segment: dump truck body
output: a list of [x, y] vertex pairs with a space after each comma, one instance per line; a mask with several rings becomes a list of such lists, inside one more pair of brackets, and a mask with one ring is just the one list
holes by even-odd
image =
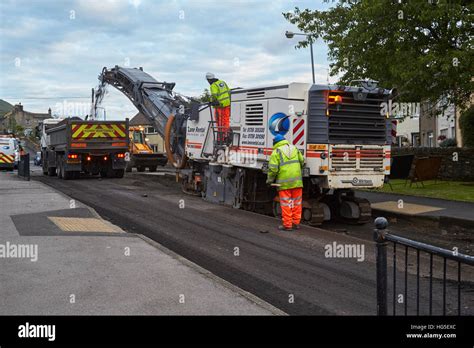
[[43, 150], [43, 173], [53, 175], [57, 173], [58, 177], [65, 179], [77, 178], [81, 172], [94, 175], [99, 174], [103, 177], [123, 177], [126, 165], [126, 154], [129, 149], [128, 126], [128, 119], [124, 121], [86, 121], [72, 118], [68, 118], [45, 130], [47, 141], [46, 146]]

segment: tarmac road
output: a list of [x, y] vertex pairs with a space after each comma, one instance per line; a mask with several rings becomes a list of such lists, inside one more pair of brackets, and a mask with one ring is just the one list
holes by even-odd
[[[279, 221], [273, 218], [209, 203], [200, 198], [183, 194], [171, 176], [138, 175], [134, 172], [121, 179], [103, 179], [84, 177], [78, 180], [66, 181], [34, 174], [32, 179], [41, 181], [74, 198], [94, 208], [101, 216], [129, 232], [141, 233], [220, 277], [253, 294], [291, 315], [376, 315], [376, 293], [374, 247], [372, 242], [343, 234], [304, 226], [299, 232], [281, 232], [276, 230]], [[329, 258], [325, 256], [326, 246], [334, 243], [364, 245], [364, 261], [359, 261], [355, 258]], [[463, 309], [463, 314], [474, 313], [473, 283], [466, 283], [462, 286], [468, 288], [463, 303], [467, 303]], [[457, 302], [455, 285], [448, 282], [448, 313], [452, 313]], [[408, 287], [409, 314], [414, 314], [414, 287]], [[435, 309], [440, 307], [441, 296], [439, 292], [440, 287], [436, 279], [434, 287]], [[399, 273], [397, 283], [401, 287], [396, 291], [403, 293], [403, 274]], [[409, 282], [414, 285], [417, 279], [409, 274]], [[404, 303], [399, 303], [396, 308], [399, 314], [403, 308]], [[421, 294], [422, 303], [428, 297], [427, 291]], [[425, 287], [426, 279], [421, 278], [421, 287]], [[427, 305], [422, 305], [421, 312], [426, 311]], [[435, 314], [440, 314], [440, 310], [435, 310]], [[368, 232], [373, 227], [367, 226]]]

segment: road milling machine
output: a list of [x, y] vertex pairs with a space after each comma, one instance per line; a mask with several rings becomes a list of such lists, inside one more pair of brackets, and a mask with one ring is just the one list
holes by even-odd
[[303, 174], [304, 189], [303, 200], [303, 217], [306, 222], [317, 225], [334, 218], [350, 223], [366, 223], [372, 218], [370, 204], [367, 200], [356, 197], [354, 189], [381, 187], [390, 170], [391, 119], [382, 111], [395, 92], [378, 87], [375, 81], [357, 81], [357, 86], [325, 85], [298, 83], [232, 90], [230, 129], [224, 130], [218, 126], [212, 104], [202, 104], [174, 92], [175, 83], [159, 82], [139, 68], [125, 68], [117, 66], [111, 69], [104, 68], [99, 78], [101, 84], [98, 93], [103, 93], [105, 85], [110, 84], [125, 94], [139, 110], [155, 124], [155, 129], [164, 137], [168, 160], [178, 171], [184, 192], [202, 196], [205, 200], [247, 210], [280, 215], [279, 199], [275, 188], [266, 185], [266, 175], [274, 136], [280, 134], [301, 151], [305, 159]]

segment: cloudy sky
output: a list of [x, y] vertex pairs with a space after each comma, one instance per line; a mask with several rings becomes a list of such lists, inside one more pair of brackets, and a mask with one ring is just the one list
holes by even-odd
[[[297, 30], [280, 14], [296, 7], [316, 9], [328, 8], [323, 0], [222, 0], [218, 1], [210, 0], [108, 0], [30, 1], [0, 0], [0, 98], [12, 103], [22, 102], [26, 110], [45, 113], [49, 106], [58, 114], [65, 108], [67, 113], [83, 115], [88, 112], [91, 88], [98, 84], [97, 77], [103, 67], [123, 66], [140, 67], [160, 81], [176, 82], [175, 92], [197, 97], [208, 85], [203, 75], [208, 71], [227, 81], [231, 87], [249, 87], [291, 82], [311, 82], [310, 49], [295, 50], [296, 39], [289, 40], [284, 35], [285, 30]], [[120, 119], [133, 116], [137, 111], [124, 95], [110, 87], [102, 105], [107, 111], [107, 118]], [[316, 82], [327, 82], [327, 46], [318, 41], [315, 45]]]

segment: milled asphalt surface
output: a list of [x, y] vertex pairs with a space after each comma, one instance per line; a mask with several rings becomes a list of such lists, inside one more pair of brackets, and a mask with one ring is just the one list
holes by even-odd
[[[0, 172], [0, 244], [38, 245], [38, 258], [35, 263], [26, 258], [0, 258], [0, 315], [203, 315], [264, 315], [283, 314], [280, 310], [226, 282], [151, 240], [121, 231], [117, 233], [62, 232], [46, 216], [97, 217], [96, 213], [76, 200], [72, 210], [70, 198], [37, 181], [25, 181], [18, 178], [15, 173]], [[104, 205], [108, 205], [107, 198], [98, 194], [96, 198]]]
[[[143, 234], [216, 275], [255, 295], [289, 314], [304, 315], [310, 314], [333, 315], [376, 315], [376, 292], [374, 246], [372, 242], [343, 234], [305, 226], [297, 233], [286, 233], [275, 230], [279, 222], [273, 218], [205, 202], [199, 197], [185, 195], [171, 177], [160, 175], [139, 175], [134, 172], [126, 175], [125, 179], [110, 179], [84, 178], [72, 181], [62, 181], [56, 178], [35, 176], [33, 180], [38, 180], [52, 186], [66, 194], [93, 207], [104, 218], [128, 231]], [[325, 246], [334, 244], [356, 244], [365, 248], [365, 258], [362, 263], [353, 258], [329, 258], [325, 256]], [[434, 300], [434, 313], [441, 314], [441, 274], [442, 264], [435, 259]], [[472, 282], [463, 282], [463, 313], [474, 313], [474, 287]], [[409, 270], [408, 313], [414, 314], [415, 283], [413, 255], [410, 254]], [[421, 289], [421, 313], [427, 313], [427, 267], [422, 266], [420, 283]], [[454, 314], [457, 301], [455, 284], [448, 280], [448, 314]], [[403, 293], [402, 257], [398, 257], [397, 294]], [[456, 274], [454, 266], [448, 263], [448, 279]], [[464, 279], [473, 280], [472, 274], [465, 270]], [[389, 248], [389, 271], [391, 275], [391, 252]], [[403, 302], [397, 305], [398, 314], [404, 306]], [[421, 260], [426, 264], [427, 256], [422, 253]], [[389, 276], [389, 300], [392, 283]], [[180, 201], [184, 199], [184, 208], [180, 208]], [[373, 228], [367, 225], [369, 231]]]

